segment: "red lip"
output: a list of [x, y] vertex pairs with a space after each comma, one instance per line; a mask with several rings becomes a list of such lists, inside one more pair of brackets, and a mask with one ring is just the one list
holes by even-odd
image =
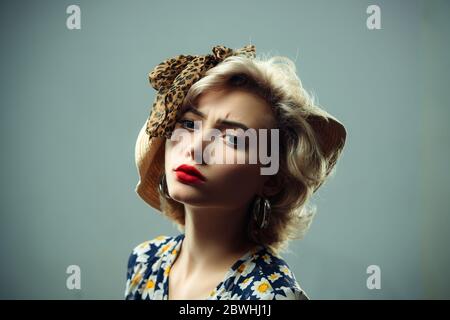
[[192, 183], [204, 182], [207, 179], [194, 167], [189, 165], [183, 164], [173, 170], [176, 172], [177, 178], [183, 182]]

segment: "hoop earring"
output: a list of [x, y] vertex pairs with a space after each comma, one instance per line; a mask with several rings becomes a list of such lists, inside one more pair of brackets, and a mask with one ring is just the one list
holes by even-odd
[[165, 198], [170, 199], [171, 199], [170, 194], [169, 196], [167, 185], [166, 176], [164, 173], [161, 177], [158, 187], [160, 194], [162, 194]]
[[[271, 212], [271, 207], [270, 203], [268, 199], [263, 197], [257, 196], [253, 206], [253, 218], [257, 225], [260, 229], [264, 229], [267, 227], [268, 223], [268, 219]], [[261, 201], [263, 201], [263, 204], [261, 204]]]

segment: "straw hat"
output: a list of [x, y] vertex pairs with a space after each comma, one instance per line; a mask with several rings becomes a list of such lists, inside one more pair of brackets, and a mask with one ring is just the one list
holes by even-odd
[[[206, 71], [215, 66], [229, 56], [234, 55], [243, 55], [251, 58], [255, 57], [255, 45], [249, 45], [240, 49], [235, 50], [222, 46], [215, 46], [212, 50], [213, 54], [203, 55], [181, 55], [165, 60], [153, 69], [149, 75], [149, 80], [153, 88], [158, 91], [149, 117], [142, 126], [137, 138], [135, 148], [135, 160], [139, 175], [139, 180], [135, 189], [138, 195], [150, 206], [161, 211], [158, 187], [162, 173], [164, 173], [164, 150], [165, 140], [170, 137], [176, 122], [177, 114], [191, 85], [203, 77]], [[310, 116], [306, 119], [314, 131], [324, 154], [329, 160], [329, 174], [334, 166], [345, 143], [346, 135], [345, 127], [334, 117], [319, 107], [313, 106]], [[314, 192], [321, 186], [318, 185]], [[324, 115], [327, 119], [322, 118]]]

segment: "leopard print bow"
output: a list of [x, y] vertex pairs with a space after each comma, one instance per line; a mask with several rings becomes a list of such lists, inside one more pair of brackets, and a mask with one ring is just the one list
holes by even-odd
[[155, 137], [163, 137], [170, 138], [177, 119], [177, 114], [187, 93], [192, 85], [204, 76], [206, 71], [215, 66], [226, 58], [233, 55], [243, 55], [253, 59], [256, 55], [256, 50], [254, 45], [249, 45], [237, 50], [232, 49], [219, 45], [212, 48], [213, 54], [203, 55], [179, 55], [173, 58], [165, 60], [154, 68], [149, 74], [149, 81], [153, 88], [157, 90], [157, 95], [147, 122], [146, 132], [150, 138]]

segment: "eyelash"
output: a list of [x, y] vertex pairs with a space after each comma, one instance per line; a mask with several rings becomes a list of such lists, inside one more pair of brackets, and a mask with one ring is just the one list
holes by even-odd
[[[196, 128], [187, 128], [183, 125], [187, 122], [189, 122], [193, 124], [194, 121], [189, 119], [183, 119], [176, 121], [181, 124], [182, 127], [187, 129], [189, 130], [193, 130]], [[233, 148], [237, 148], [238, 147], [237, 143], [231, 142], [232, 143], [227, 143], [230, 144]], [[232, 137], [234, 141], [236, 141], [238, 137], [234, 135], [224, 135], [227, 136]]]
[[[181, 124], [184, 129], [185, 127], [183, 124], [188, 121], [193, 123], [194, 121], [187, 119], [183, 119], [176, 121]], [[186, 129], [192, 130], [195, 128], [187, 128]]]

